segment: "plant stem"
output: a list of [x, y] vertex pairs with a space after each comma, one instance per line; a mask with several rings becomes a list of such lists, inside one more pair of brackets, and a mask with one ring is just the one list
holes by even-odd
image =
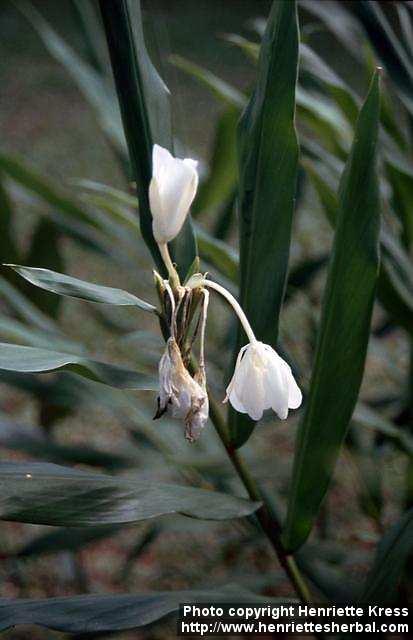
[[180, 283], [178, 274], [171, 259], [167, 243], [161, 243], [163, 244], [158, 244], [159, 250], [164, 263], [169, 275], [170, 282], [173, 290], [175, 290]]
[[230, 444], [228, 430], [215, 401], [210, 396], [210, 417], [220, 438], [237, 473], [244, 485], [251, 500], [262, 502], [262, 506], [257, 510], [256, 515], [261, 526], [265, 534], [269, 540], [275, 552], [280, 563], [296, 592], [303, 603], [311, 603], [311, 597], [307, 586], [301, 573], [296, 564], [294, 557], [286, 552], [282, 544], [280, 536], [281, 530], [281, 525], [274, 511], [270, 508], [264, 496], [255, 480], [251, 475], [244, 461], [235, 448]]

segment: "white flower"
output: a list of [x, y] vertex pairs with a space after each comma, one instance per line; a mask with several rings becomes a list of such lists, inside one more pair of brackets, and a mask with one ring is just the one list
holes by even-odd
[[196, 170], [197, 162], [191, 159], [179, 159], [172, 156], [169, 151], [155, 144], [153, 148], [152, 166], [152, 178], [149, 188], [149, 198], [151, 211], [153, 218], [153, 233], [157, 244], [165, 244], [171, 241], [180, 231], [187, 215], [192, 202], [195, 196], [198, 184], [198, 175]]
[[172, 417], [184, 421], [186, 438], [190, 441], [196, 440], [208, 419], [209, 409], [208, 398], [205, 387], [205, 379], [202, 373], [198, 372], [193, 379], [184, 365], [180, 351], [175, 339], [171, 337], [167, 343], [166, 349], [159, 363], [159, 405], [155, 418], [161, 417], [170, 407]]
[[229, 400], [232, 405], [237, 411], [248, 414], [254, 420], [260, 420], [265, 409], [272, 408], [282, 420], [288, 417], [288, 409], [297, 409], [302, 403], [302, 394], [294, 378], [290, 367], [270, 346], [258, 341], [250, 343], [242, 348], [239, 353], [233, 377], [227, 389], [227, 394], [225, 401]]

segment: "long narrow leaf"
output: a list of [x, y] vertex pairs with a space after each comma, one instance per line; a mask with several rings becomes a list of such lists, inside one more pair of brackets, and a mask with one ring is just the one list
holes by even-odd
[[0, 371], [23, 373], [45, 373], [58, 370], [68, 370], [90, 379], [118, 388], [141, 390], [156, 390], [158, 385], [156, 380], [150, 376], [117, 366], [93, 360], [84, 356], [56, 352], [50, 350], [4, 343], [0, 343]]
[[42, 312], [15, 287], [0, 275], [0, 292], [2, 299], [12, 311], [14, 316], [16, 315], [26, 321], [31, 325], [40, 330], [61, 336], [61, 332], [53, 320]]
[[371, 42], [389, 74], [390, 79], [395, 83], [399, 91], [400, 98], [402, 99], [407, 109], [413, 114], [413, 62], [403, 47], [400, 40], [396, 35], [385, 15], [378, 3], [370, 0], [359, 0], [353, 4], [353, 9], [367, 33]]
[[19, 252], [13, 235], [12, 225], [13, 217], [13, 211], [12, 204], [4, 184], [3, 175], [0, 173], [0, 255], [2, 260], [9, 260], [13, 261], [18, 259]]
[[217, 492], [184, 486], [146, 481], [133, 476], [115, 477], [95, 474], [47, 463], [0, 463], [0, 519], [13, 521], [62, 526], [77, 527], [102, 524], [130, 523], [168, 514], [178, 513], [192, 517], [215, 520], [228, 519], [250, 515], [258, 508], [259, 503]]
[[[268, 603], [269, 599], [261, 597], [246, 591], [222, 588], [202, 591], [196, 590], [161, 592], [151, 592], [139, 594], [94, 595], [39, 599], [0, 599], [0, 630], [2, 631], [19, 624], [33, 624], [67, 633], [88, 633], [109, 632], [132, 629], [150, 624], [179, 609], [181, 603], [218, 602], [255, 602]], [[279, 602], [273, 599], [272, 604]]]
[[0, 153], [0, 169], [15, 181], [39, 196], [52, 206], [72, 217], [88, 222], [94, 222], [90, 214], [77, 203], [55, 187], [38, 174], [36, 170], [28, 167], [19, 159]]
[[[68, 195], [47, 180], [34, 169], [26, 166], [20, 159], [0, 153], [0, 169], [17, 183], [30, 193], [40, 198], [53, 208], [47, 214], [66, 235], [99, 252], [108, 255], [119, 264], [125, 265], [127, 258], [124, 251], [119, 250], [113, 240], [123, 239], [131, 243], [130, 235], [121, 235], [122, 229], [112, 223], [103, 211], [92, 211], [82, 205], [72, 195]], [[110, 237], [106, 239], [103, 234]]]
[[[159, 76], [150, 59], [145, 45], [140, 4], [140, 0], [100, 0], [100, 7], [105, 29], [127, 142], [138, 193], [140, 220], [142, 235], [159, 269], [164, 272], [164, 266], [152, 233], [152, 218], [149, 205], [148, 191], [152, 170], [152, 147], [155, 142], [172, 150], [172, 139], [168, 89]], [[189, 218], [173, 245], [173, 255], [180, 268], [181, 274], [185, 275], [196, 256], [196, 245]]]
[[119, 453], [106, 452], [87, 445], [65, 445], [46, 438], [40, 427], [31, 427], [0, 419], [0, 447], [13, 451], [19, 451], [33, 457], [61, 464], [82, 464], [94, 467], [101, 467], [107, 470], [116, 470], [136, 466], [138, 459], [132, 455], [127, 455]]
[[[29, 250], [23, 261], [27, 264], [50, 268], [57, 271], [64, 270], [64, 261], [61, 250], [60, 241], [60, 230], [56, 224], [48, 217], [42, 217], [37, 224], [34, 232]], [[59, 298], [44, 294], [44, 292], [22, 283], [26, 294], [29, 298], [36, 306], [45, 313], [55, 319], [58, 317], [61, 301]]]
[[363, 592], [360, 598], [361, 602], [381, 604], [394, 604], [397, 600], [397, 588], [401, 578], [404, 567], [413, 549], [413, 509], [410, 509], [384, 536], [378, 547], [376, 557], [372, 568], [367, 578]]
[[362, 61], [362, 47], [360, 46], [362, 39], [361, 29], [357, 21], [346, 8], [342, 2], [335, 0], [322, 0], [322, 2], [315, 2], [312, 0], [300, 0], [300, 6], [321, 20], [324, 24], [333, 34], [337, 40], [345, 46], [348, 52], [357, 60]]
[[237, 178], [236, 137], [236, 130], [239, 117], [239, 109], [232, 107], [228, 107], [220, 117], [216, 129], [215, 137], [212, 155], [210, 163], [210, 172], [206, 179], [201, 185], [196, 199], [192, 208], [193, 216], [210, 213], [211, 209], [215, 209], [229, 199], [236, 188]]
[[359, 401], [356, 406], [355, 410], [352, 417], [352, 422], [371, 430], [375, 430], [392, 442], [402, 451], [413, 458], [413, 437], [403, 429], [397, 427], [389, 420], [367, 405]]
[[363, 373], [379, 264], [380, 213], [376, 169], [376, 151], [379, 115], [379, 81], [377, 72], [358, 120], [353, 147], [344, 171], [339, 193], [339, 211], [333, 250], [325, 293], [315, 361], [305, 413], [298, 435], [284, 541], [287, 549], [294, 550], [301, 546], [309, 534], [331, 479], [337, 457], [356, 403]]
[[47, 269], [26, 267], [19, 265], [11, 265], [4, 265], [10, 267], [27, 281], [36, 286], [47, 291], [57, 294], [89, 301], [92, 302], [109, 304], [121, 306], [136, 306], [143, 310], [156, 313], [156, 307], [148, 303], [128, 292], [121, 289], [94, 284], [53, 271]]
[[[382, 255], [378, 283], [378, 299], [394, 321], [404, 327], [408, 332], [412, 332], [413, 326], [413, 271], [412, 266], [406, 253], [393, 233], [387, 228], [383, 228], [381, 234], [381, 245]], [[331, 173], [318, 162], [310, 161], [306, 159], [304, 165], [307, 173], [311, 179], [327, 217], [332, 226], [336, 224], [338, 205], [338, 200], [334, 189], [335, 180]]]
[[[257, 86], [241, 120], [239, 134], [240, 164], [240, 189], [239, 193], [240, 231], [241, 301], [258, 339], [275, 346], [277, 340], [279, 316], [285, 292], [296, 186], [298, 158], [298, 146], [294, 122], [298, 56], [298, 28], [295, 2], [274, 2], [268, 21], [261, 48]], [[243, 415], [232, 412], [230, 421], [232, 442], [237, 447], [246, 442], [255, 424]]]
[[335, 72], [334, 70], [330, 68], [322, 58], [307, 45], [300, 43], [300, 63], [303, 70], [310, 76], [313, 81], [326, 86], [345, 115], [349, 123], [354, 125], [357, 119], [358, 111], [358, 102], [353, 92]]
[[111, 91], [105, 78], [87, 62], [80, 57], [76, 52], [47, 22], [31, 3], [21, 0], [14, 0], [16, 5], [40, 36], [49, 52], [68, 72], [80, 90], [97, 113], [101, 127], [122, 157], [126, 155], [126, 144], [119, 109], [114, 92]]
[[83, 346], [60, 334], [56, 334], [49, 331], [41, 330], [30, 325], [25, 324], [19, 321], [14, 317], [4, 315], [0, 315], [0, 341], [9, 342], [48, 349], [52, 349], [65, 352], [66, 351], [78, 353], [83, 353]]
[[246, 99], [245, 95], [230, 84], [217, 76], [208, 70], [178, 55], [172, 55], [169, 60], [178, 68], [197, 80], [207, 88], [208, 88], [215, 97], [227, 105], [237, 109], [242, 109], [246, 103]]
[[20, 548], [16, 554], [17, 558], [28, 558], [43, 555], [59, 553], [63, 551], [77, 551], [99, 540], [113, 536], [121, 530], [123, 526], [116, 524], [109, 524], [107, 525], [98, 525], [94, 527], [80, 528], [68, 528], [54, 529], [50, 532], [39, 535]]

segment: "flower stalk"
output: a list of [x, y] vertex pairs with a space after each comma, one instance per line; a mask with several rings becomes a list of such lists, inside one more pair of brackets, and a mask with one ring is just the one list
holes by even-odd
[[204, 286], [208, 287], [216, 291], [222, 295], [228, 302], [232, 307], [237, 315], [248, 338], [250, 343], [253, 344], [257, 342], [257, 340], [250, 324], [242, 308], [238, 302], [230, 292], [223, 287], [217, 283], [207, 279], [204, 279]]
[[168, 273], [169, 279], [173, 290], [176, 290], [179, 285], [180, 285], [180, 281], [179, 276], [172, 261], [167, 243], [159, 243], [158, 246], [160, 253]]

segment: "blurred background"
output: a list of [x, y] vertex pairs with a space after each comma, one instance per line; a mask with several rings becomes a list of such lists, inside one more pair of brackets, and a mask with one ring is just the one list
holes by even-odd
[[[124, 288], [155, 303], [150, 256], [138, 233], [134, 239], [121, 220], [136, 214], [132, 206], [97, 188], [97, 182], [133, 194], [128, 172], [117, 147], [103, 130], [99, 113], [79, 86], [79, 77], [58, 59], [59, 44], [46, 31], [50, 27], [76, 55], [92, 64], [96, 51], [108, 77], [112, 78], [103, 37], [94, 39], [95, 52], [85, 38], [89, 15], [98, 33], [101, 29], [94, 3], [87, 3], [93, 14], [81, 12], [82, 2], [34, 0], [30, 3], [47, 22], [47, 28], [24, 5], [3, 0], [0, 9], [0, 180], [0, 207], [11, 216], [8, 231], [13, 243], [0, 242], [2, 261], [14, 261], [15, 252], [33, 266], [47, 267], [102, 284]], [[113, 526], [85, 532], [3, 522], [0, 527], [0, 597], [47, 597], [80, 593], [131, 592], [236, 584], [273, 597], [291, 596], [290, 589], [266, 542], [249, 522], [207, 523], [181, 517], [165, 517], [155, 523], [120, 528]], [[40, 459], [114, 473], [136, 470], [147, 478], [187, 480], [206, 487], [213, 486], [243, 495], [211, 424], [197, 443], [188, 445], [179, 426], [168, 420], [151, 421], [155, 406], [154, 395], [109, 390], [66, 373], [36, 377], [2, 376], [0, 391], [0, 451], [3, 459]], [[383, 435], [401, 413], [400, 395], [409, 369], [409, 345], [405, 329], [391, 323], [379, 306], [374, 313], [374, 329], [361, 396], [371, 408], [382, 411], [381, 431], [376, 429], [378, 418], [360, 412], [358, 427], [351, 431], [314, 533], [302, 552], [302, 561], [321, 593], [327, 584], [334, 586], [337, 598], [345, 598], [345, 590], [365, 577], [379, 537], [405, 504], [408, 457], [396, 438]], [[182, 58], [208, 70], [242, 94], [248, 94], [256, 76], [254, 53], [227, 37], [234, 33], [257, 46], [263, 21], [272, 3], [262, 0], [155, 0], [142, 2], [148, 52], [171, 92], [173, 124], [180, 155], [200, 159], [204, 181], [213, 165], [217, 128], [239, 94], [225, 101], [201, 80], [182, 70]], [[45, 346], [48, 332], [30, 305], [59, 328], [59, 340], [80, 346], [97, 359], [154, 371], [163, 348], [155, 321], [129, 309], [114, 310], [31, 290], [4, 273], [0, 285], [0, 341]], [[291, 284], [282, 318], [282, 342], [302, 373], [310, 369], [325, 274], [322, 266], [330, 251], [332, 232], [314, 185], [301, 173], [290, 268], [316, 264], [309, 278]], [[284, 423], [267, 416], [242, 451], [264, 486], [276, 496], [281, 509], [288, 489], [297, 419], [295, 413]], [[365, 95], [374, 54], [365, 36], [351, 32], [360, 46], [354, 58], [310, 6], [329, 3], [312, 0], [300, 4], [300, 22], [304, 39], [360, 97]], [[223, 215], [232, 188], [223, 198], [210, 200], [195, 216], [200, 227], [229, 245], [223, 270], [204, 246], [203, 266], [228, 285], [237, 238], [236, 219]], [[226, 309], [213, 300], [208, 327], [207, 368], [212, 391], [218, 400], [224, 397], [232, 324]], [[299, 120], [299, 133], [327, 147], [332, 154], [335, 142], [346, 149], [348, 133], [325, 95], [314, 105], [311, 91]], [[69, 225], [59, 201], [6, 167], [8, 157], [16, 158], [65, 198], [88, 211], [86, 222]], [[144, 631], [118, 634], [119, 638], [168, 638], [175, 630], [168, 620]], [[6, 639], [62, 637], [56, 633], [32, 628], [6, 632]], [[395, 119], [405, 125], [399, 100], [392, 95]], [[400, 31], [396, 13], [384, 6], [389, 22]], [[314, 110], [326, 114], [322, 127], [314, 118]]]

